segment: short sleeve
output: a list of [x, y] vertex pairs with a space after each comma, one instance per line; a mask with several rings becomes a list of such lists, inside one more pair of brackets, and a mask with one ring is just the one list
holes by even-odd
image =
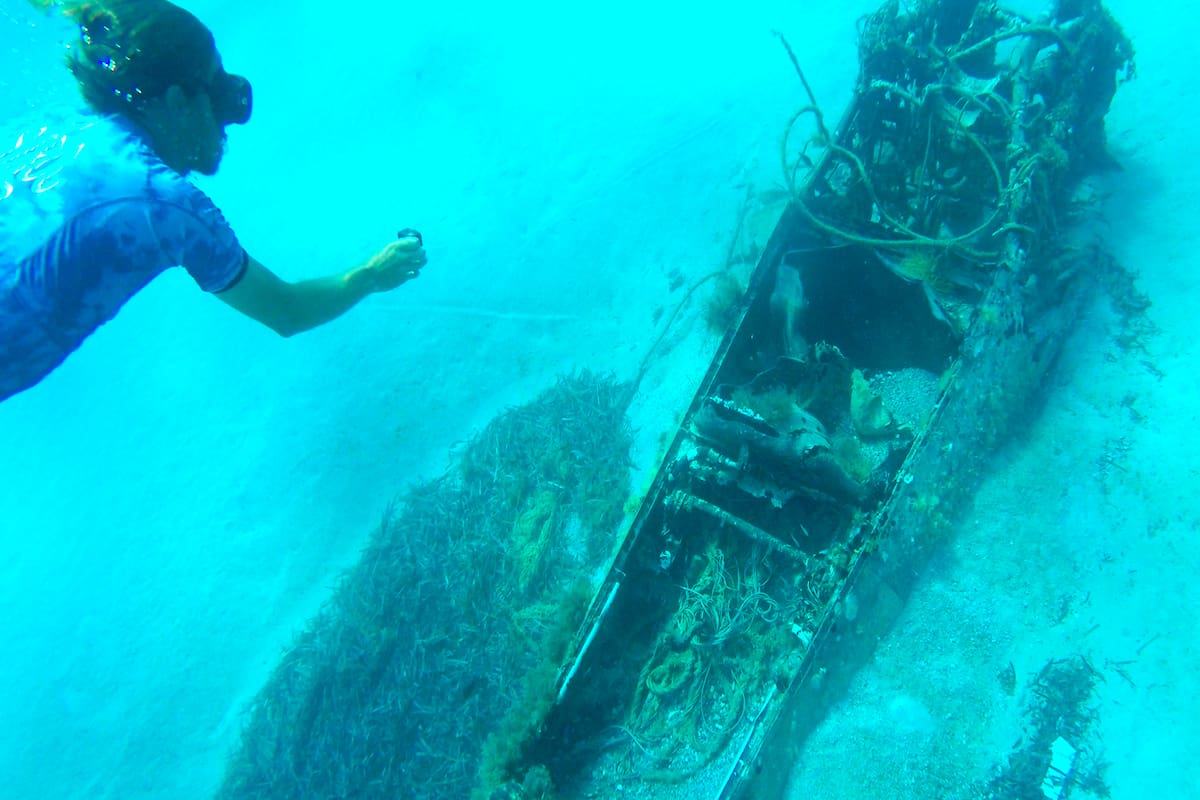
[[203, 291], [220, 292], [232, 286], [243, 275], [247, 257], [230, 225], [209, 197], [185, 179], [163, 168], [152, 174], [149, 187], [151, 220], [154, 234], [161, 249], [172, 262], [185, 268]]

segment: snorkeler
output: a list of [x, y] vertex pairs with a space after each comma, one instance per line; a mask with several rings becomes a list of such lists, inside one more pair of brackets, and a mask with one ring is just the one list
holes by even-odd
[[214, 175], [222, 157], [227, 125], [247, 123], [251, 112], [251, 88], [247, 79], [225, 72], [210, 30], [189, 12], [165, 0], [114, 0], [53, 2], [32, 0], [36, 6], [60, 8], [80, 29], [80, 41], [67, 59], [88, 108], [11, 134], [0, 150], [0, 401], [39, 382], [138, 291], [168, 267], [183, 266], [201, 288], [285, 337], [319, 326], [343, 314], [369, 294], [392, 290], [418, 275], [426, 260], [420, 235], [408, 228], [361, 266], [331, 276], [291, 283], [283, 280], [247, 254], [215, 204], [184, 177], [193, 171]]

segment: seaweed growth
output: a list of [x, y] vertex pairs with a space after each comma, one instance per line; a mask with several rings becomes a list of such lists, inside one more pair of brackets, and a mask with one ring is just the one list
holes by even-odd
[[728, 272], [718, 273], [716, 285], [707, 299], [703, 311], [704, 320], [711, 331], [722, 334], [736, 321], [740, 303], [745, 291], [736, 276]]
[[1104, 779], [1105, 767], [1097, 734], [1096, 681], [1101, 677], [1083, 656], [1075, 657], [1047, 662], [1031, 682], [1025, 704], [1025, 729], [1006, 762], [978, 794], [981, 800], [1064, 800], [1082, 791], [1103, 799], [1111, 796]]
[[595, 589], [592, 582], [611, 553], [627, 493], [631, 434], [624, 413], [627, 387], [609, 378], [583, 373], [564, 378], [534, 401], [498, 416], [462, 451], [458, 465], [445, 476], [414, 487], [386, 516], [356, 565], [342, 579], [329, 602], [289, 649], [249, 710], [239, 747], [229, 760], [220, 800], [293, 797], [413, 798], [486, 797], [507, 781], [522, 783], [533, 796], [551, 796], [544, 773], [522, 770], [522, 752], [553, 698], [553, 685], [560, 661]]
[[[1089, 169], [1112, 162], [1104, 151], [1103, 118], [1120, 80], [1133, 75], [1132, 46], [1114, 19], [1094, 0], [1058, 1], [1037, 21], [995, 6], [966, 3], [925, 3], [906, 13], [897, 2], [888, 2], [861, 21], [859, 55], [861, 68], [852, 115], [831, 133], [792, 50], [779, 35], [810, 101], [787, 122], [781, 142], [782, 169], [796, 210], [807, 222], [834, 240], [873, 249], [887, 268], [926, 291], [933, 312], [963, 335], [986, 286], [995, 285], [995, 273], [1007, 271], [1024, 280], [1034, 271], [1051, 272], [1063, 215], [1078, 178]], [[800, 121], [811, 116], [815, 130], [798, 151], [795, 145]], [[1020, 328], [1021, 318], [996, 319], [997, 327]], [[808, 151], [823, 153], [804, 182], [800, 173], [815, 163]]]
[[681, 587], [678, 603], [642, 669], [622, 728], [643, 756], [634, 760], [634, 773], [642, 779], [670, 783], [684, 780], [706, 766], [727, 747], [731, 738], [760, 707], [774, 678], [784, 679], [798, 664], [799, 640], [788, 630], [802, 614], [803, 601], [797, 591], [776, 571], [777, 566], [765, 547], [738, 548], [736, 542], [711, 539], [691, 561], [688, 583]]

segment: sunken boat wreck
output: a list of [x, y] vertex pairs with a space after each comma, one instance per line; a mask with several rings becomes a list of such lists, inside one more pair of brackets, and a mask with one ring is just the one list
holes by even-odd
[[[928, 556], [952, 530], [956, 513], [1014, 418], [1029, 405], [1073, 323], [1094, 293], [1128, 279], [1084, 234], [1090, 206], [1082, 187], [1089, 173], [1106, 166], [1104, 119], [1119, 83], [1132, 72], [1132, 45], [1099, 1], [1056, 0], [1036, 19], [1005, 9], [1003, 3], [938, 0], [913, 4], [887, 2], [860, 23], [859, 72], [853, 99], [836, 124], [824, 116], [785, 40], [802, 104], [780, 138], [789, 201], [732, 311], [717, 353], [644, 490], [630, 500], [626, 410], [635, 387], [589, 373], [567, 376], [536, 400], [494, 419], [463, 451], [454, 473], [414, 488], [392, 512], [318, 618], [297, 639], [253, 704], [219, 798], [779, 798], [802, 743], [898, 616]], [[1047, 664], [1027, 738], [982, 794], [991, 798], [1063, 797], [1102, 788], [1101, 766], [1089, 746], [1087, 663]]]

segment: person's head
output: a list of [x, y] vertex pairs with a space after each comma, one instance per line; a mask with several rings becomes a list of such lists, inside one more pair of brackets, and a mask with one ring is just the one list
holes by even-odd
[[206, 175], [215, 172], [222, 156], [225, 126], [247, 122], [251, 109], [250, 85], [246, 79], [224, 72], [211, 31], [191, 13], [165, 0], [102, 0], [65, 4], [64, 12], [80, 27], [80, 42], [67, 59], [86, 103], [98, 113], [123, 115], [144, 129], [155, 152], [171, 167], [182, 174], [194, 169]]

